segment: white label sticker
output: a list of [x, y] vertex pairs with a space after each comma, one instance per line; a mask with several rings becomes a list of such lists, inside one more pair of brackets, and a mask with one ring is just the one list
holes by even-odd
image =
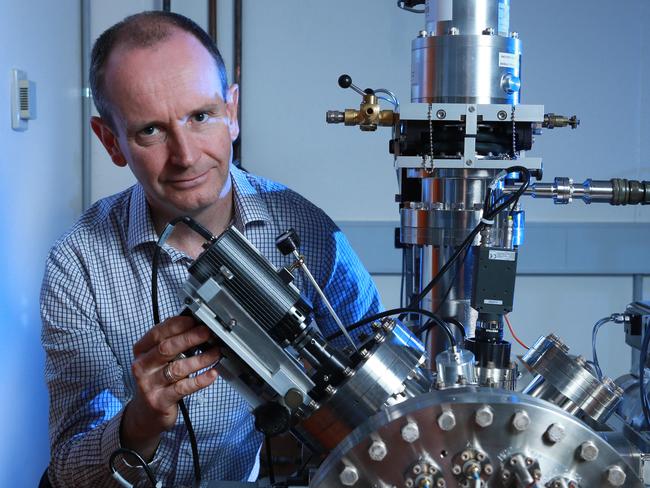
[[507, 261], [515, 261], [516, 257], [516, 253], [514, 251], [496, 250], [490, 250], [488, 257], [490, 260]]
[[503, 305], [503, 301], [502, 300], [484, 299], [484, 303], [488, 305]]
[[499, 67], [516, 69], [518, 66], [518, 55], [504, 52], [499, 52]]

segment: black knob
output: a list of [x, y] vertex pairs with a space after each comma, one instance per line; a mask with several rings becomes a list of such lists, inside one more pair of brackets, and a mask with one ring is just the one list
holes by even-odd
[[285, 432], [291, 427], [291, 413], [287, 408], [274, 402], [268, 402], [258, 406], [252, 411], [255, 419], [255, 428], [260, 432], [268, 436], [275, 436]]
[[338, 79], [338, 83], [341, 88], [348, 88], [352, 85], [352, 81], [351, 77], [347, 74], [342, 74]]
[[291, 228], [276, 238], [276, 246], [280, 252], [284, 255], [288, 255], [299, 249], [300, 243], [300, 239], [296, 231], [292, 228]]

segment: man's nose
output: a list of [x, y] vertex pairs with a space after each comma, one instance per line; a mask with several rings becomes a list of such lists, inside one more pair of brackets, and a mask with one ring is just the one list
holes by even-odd
[[198, 158], [199, 154], [198, 148], [194, 144], [192, 136], [183, 126], [173, 128], [168, 141], [170, 152], [170, 159], [172, 163], [181, 166], [188, 167], [195, 163]]

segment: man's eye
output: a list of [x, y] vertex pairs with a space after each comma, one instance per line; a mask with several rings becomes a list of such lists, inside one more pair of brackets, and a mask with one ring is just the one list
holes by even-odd
[[158, 127], [152, 126], [148, 126], [140, 131], [141, 135], [149, 137], [150, 136], [156, 135], [159, 131]]
[[207, 121], [208, 117], [209, 117], [207, 113], [206, 112], [202, 112], [202, 113], [195, 114], [193, 117], [196, 122], [203, 122]]

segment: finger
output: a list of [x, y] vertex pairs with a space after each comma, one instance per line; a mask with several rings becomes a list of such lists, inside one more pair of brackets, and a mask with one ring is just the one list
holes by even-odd
[[170, 360], [177, 357], [181, 353], [183, 353], [209, 340], [213, 335], [209, 328], [203, 324], [192, 328], [180, 334], [169, 337], [160, 342], [157, 349], [161, 356]]
[[187, 377], [192, 374], [212, 365], [221, 358], [221, 354], [219, 348], [214, 347], [201, 354], [188, 358], [173, 361], [167, 364], [161, 369], [162, 377], [162, 383], [166, 386], [179, 381]]
[[157, 346], [160, 342], [169, 337], [180, 334], [196, 326], [197, 322], [193, 317], [183, 316], [176, 316], [167, 319], [151, 328], [144, 336], [134, 344], [133, 349], [134, 355], [136, 356]]
[[177, 401], [186, 396], [196, 392], [212, 384], [218, 378], [218, 373], [214, 367], [202, 373], [192, 377], [187, 378], [175, 383], [168, 388], [172, 393], [172, 397]]
[[[210, 338], [212, 334], [206, 326], [196, 326], [182, 334], [165, 340], [156, 347], [150, 349], [136, 357], [132, 365], [132, 372], [139, 384], [144, 385], [153, 383], [159, 385], [160, 383], [158, 372], [162, 372], [162, 368], [172, 361], [177, 362], [178, 354], [203, 343]], [[176, 377], [184, 377], [174, 370]], [[193, 371], [188, 369], [185, 376]], [[202, 356], [200, 354], [192, 357]]]

